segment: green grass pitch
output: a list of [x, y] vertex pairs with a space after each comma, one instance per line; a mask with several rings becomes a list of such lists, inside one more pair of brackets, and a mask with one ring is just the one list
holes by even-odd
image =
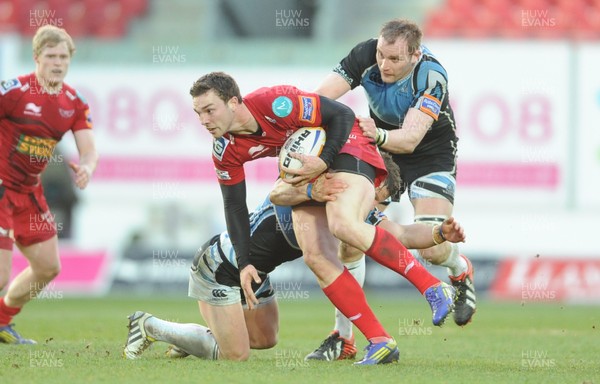
[[[164, 357], [165, 343], [156, 343], [137, 361], [124, 360], [121, 355], [126, 336], [126, 316], [139, 308], [168, 320], [182, 322], [200, 322], [196, 303], [190, 299], [176, 298], [137, 299], [114, 297], [98, 299], [41, 299], [29, 304], [17, 321], [17, 330], [40, 343], [35, 346], [13, 346], [0, 344], [0, 383], [141, 383], [347, 383], [600, 383], [600, 309], [596, 306], [579, 306], [554, 303], [497, 303], [481, 300], [473, 323], [463, 328], [455, 326], [450, 320], [443, 328], [431, 327], [430, 312], [425, 301], [408, 299], [402, 300], [369, 295], [371, 305], [388, 331], [397, 339], [401, 352], [400, 363], [382, 366], [354, 367], [349, 361], [304, 363], [303, 356], [317, 346], [330, 330], [333, 315], [330, 306], [320, 293], [312, 293], [306, 298], [280, 301], [280, 341], [274, 349], [253, 352], [248, 362], [205, 361], [191, 357], [175, 360]], [[359, 335], [356, 345], [361, 349], [367, 342]]]

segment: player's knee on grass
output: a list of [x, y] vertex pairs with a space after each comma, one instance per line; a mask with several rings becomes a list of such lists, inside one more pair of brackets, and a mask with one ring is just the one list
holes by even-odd
[[225, 350], [220, 349], [219, 359], [229, 360], [234, 361], [247, 361], [251, 352], [247, 349], [243, 348], [235, 348], [237, 349]]
[[250, 339], [250, 349], [268, 349], [272, 348], [276, 345], [278, 341], [278, 337], [276, 333], [270, 334], [264, 334], [253, 335], [249, 335]]

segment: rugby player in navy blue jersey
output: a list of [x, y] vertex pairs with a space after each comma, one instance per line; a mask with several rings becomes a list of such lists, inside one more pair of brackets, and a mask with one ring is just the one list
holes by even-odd
[[[336, 100], [349, 91], [359, 86], [363, 86], [369, 105], [370, 117], [359, 118], [364, 135], [373, 139], [380, 149], [391, 154], [401, 169], [403, 188], [392, 200], [397, 201], [404, 190], [408, 190], [408, 196], [414, 208], [415, 222], [435, 225], [452, 215], [456, 182], [456, 154], [458, 141], [453, 113], [449, 100], [448, 77], [445, 69], [428, 48], [421, 44], [422, 32], [416, 24], [408, 20], [394, 19], [384, 24], [377, 37], [358, 43], [337, 65], [318, 87], [316, 93]], [[422, 257], [434, 265], [447, 267], [450, 279], [457, 291], [454, 315], [456, 324], [463, 326], [470, 322], [476, 308], [476, 300], [472, 264], [460, 251], [456, 244], [444, 243], [430, 248], [418, 250]], [[342, 259], [357, 280], [364, 280], [364, 258], [359, 252], [342, 252]], [[352, 334], [352, 324], [337, 310], [334, 332], [348, 339]], [[324, 359], [322, 348], [307, 357], [317, 359]]]

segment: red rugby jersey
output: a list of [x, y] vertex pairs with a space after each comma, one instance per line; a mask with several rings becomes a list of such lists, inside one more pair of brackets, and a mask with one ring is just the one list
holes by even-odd
[[63, 83], [62, 90], [57, 94], [47, 94], [38, 82], [34, 73], [16, 78], [0, 83], [0, 180], [1, 184], [11, 189], [24, 193], [32, 191], [40, 182], [40, 175], [52, 157], [55, 146], [67, 131], [74, 131], [93, 128], [88, 105], [74, 89]]
[[243, 164], [258, 158], [276, 156], [288, 137], [299, 128], [312, 126], [316, 127], [321, 125], [320, 100], [317, 94], [302, 91], [292, 86], [276, 86], [274, 87], [263, 87], [247, 95], [243, 101], [262, 129], [260, 135], [237, 135], [228, 133], [213, 142], [213, 159], [220, 184], [233, 185], [245, 180]]

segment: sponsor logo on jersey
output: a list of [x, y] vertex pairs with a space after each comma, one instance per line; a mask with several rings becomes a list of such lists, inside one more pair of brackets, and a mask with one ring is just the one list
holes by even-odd
[[17, 88], [21, 87], [21, 82], [17, 79], [10, 79], [12, 80], [2, 81], [0, 84], [0, 94], [4, 95], [5, 94], [11, 90]]
[[216, 168], [215, 167], [216, 174], [219, 180], [231, 180], [231, 178], [228, 172], [229, 171], [223, 171]]
[[26, 104], [24, 110], [24, 114], [34, 116], [41, 116], [42, 107], [31, 102]]
[[252, 147], [248, 150], [248, 154], [253, 158], [255, 158], [257, 157], [266, 151], [267, 151], [271, 148], [266, 147], [263, 145], [260, 145]]
[[7, 229], [0, 227], [0, 236], [3, 237], [7, 237], [13, 240], [14, 242], [14, 230], [12, 229]]
[[264, 115], [264, 118], [268, 121], [274, 124], [276, 123], [276, 120], [275, 119], [270, 117], [266, 115]]
[[436, 120], [440, 112], [441, 106], [441, 102], [433, 96], [426, 94], [422, 96], [421, 104], [419, 110], [429, 115]]
[[64, 110], [66, 109], [59, 108], [59, 112], [61, 116], [61, 117], [66, 118], [70, 118], [73, 116], [74, 112], [74, 110], [73, 109], [69, 110]]
[[216, 139], [213, 140], [213, 156], [219, 160], [220, 161], [222, 161], [226, 148], [229, 144], [229, 140], [223, 137]]
[[300, 107], [299, 116], [299, 121], [307, 122], [313, 124], [316, 120], [316, 97], [303, 96], [299, 96]]
[[8, 230], [4, 228], [0, 227], [0, 237], [9, 237], [9, 230]]
[[23, 154], [30, 156], [39, 160], [47, 160], [51, 158], [55, 147], [58, 141], [50, 138], [43, 138], [25, 135], [26, 134], [21, 134], [18, 142], [16, 147], [17, 151]]
[[293, 106], [292, 101], [288, 97], [284, 96], [280, 96], [275, 99], [272, 104], [272, 109], [276, 116], [283, 118], [287, 116], [292, 112]]

